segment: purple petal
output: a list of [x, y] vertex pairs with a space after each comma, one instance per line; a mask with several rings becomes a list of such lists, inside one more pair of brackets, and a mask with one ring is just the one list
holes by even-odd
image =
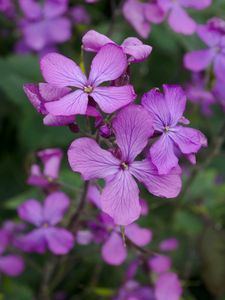
[[160, 275], [156, 282], [155, 289], [155, 295], [157, 300], [179, 300], [182, 294], [182, 289], [181, 284], [176, 274], [171, 272], [169, 272]]
[[175, 129], [176, 131], [170, 133], [170, 136], [179, 148], [180, 149], [182, 153], [187, 154], [197, 153], [202, 146], [203, 146], [202, 142], [203, 134], [199, 131], [195, 129], [181, 126], [177, 126]]
[[75, 119], [75, 117], [73, 116], [54, 116], [50, 114], [46, 115], [43, 120], [44, 125], [49, 126], [61, 126], [68, 125], [74, 123]]
[[23, 271], [25, 266], [24, 267], [24, 262], [22, 258], [20, 256], [14, 255], [6, 255], [8, 256], [4, 256], [0, 257], [0, 271], [5, 274], [13, 277], [16, 276], [20, 275]]
[[45, 237], [50, 251], [57, 255], [62, 255], [66, 254], [73, 248], [74, 244], [74, 238], [72, 234], [67, 230], [61, 228], [57, 228], [51, 227], [53, 228], [47, 228], [45, 233]]
[[40, 167], [39, 165], [34, 164], [31, 166], [30, 175], [27, 181], [27, 184], [41, 187], [45, 187], [49, 185], [49, 182], [47, 178], [45, 178], [41, 172]]
[[45, 83], [39, 83], [39, 86], [38, 84], [40, 94], [43, 100], [47, 102], [51, 101], [55, 101], [58, 100], [69, 93], [70, 91], [71, 93], [71, 89], [66, 87], [60, 88], [54, 85], [49, 84]]
[[138, 105], [130, 105], [125, 108], [118, 113], [116, 117], [113, 121], [113, 127], [115, 134], [116, 138], [116, 142], [120, 149], [122, 153], [122, 159], [126, 162], [132, 162], [135, 158], [144, 148], [147, 145], [148, 139], [153, 133], [152, 119], [148, 112], [142, 107]]
[[162, 134], [162, 136], [154, 143], [150, 149], [150, 155], [152, 162], [156, 167], [158, 171], [159, 174], [168, 174], [172, 168], [176, 167], [178, 164], [178, 159], [175, 154], [174, 151], [173, 141], [171, 139], [168, 134]]
[[153, 272], [159, 273], [163, 273], [167, 271], [171, 268], [172, 263], [170, 258], [166, 256], [162, 255], [156, 255], [150, 259], [148, 263], [150, 268]]
[[109, 238], [104, 244], [101, 251], [102, 257], [104, 261], [111, 265], [113, 265], [117, 266], [123, 263], [125, 260], [127, 256], [127, 251], [123, 243], [121, 236], [119, 236], [119, 234], [115, 232], [113, 232], [110, 236]]
[[153, 3], [148, 4], [147, 2], [144, 13], [145, 14], [145, 18], [151, 23], [160, 24], [164, 19], [166, 15], [165, 11], [157, 4]]
[[63, 154], [62, 150], [58, 148], [54, 148], [50, 149], [50, 148], [38, 152], [37, 155], [41, 160], [44, 166], [44, 174], [47, 178], [48, 177], [55, 179], [58, 178], [59, 170]]
[[151, 242], [152, 238], [152, 234], [151, 230], [144, 228], [142, 228], [137, 224], [134, 223], [127, 226], [126, 225], [125, 232], [126, 236], [135, 244], [141, 247], [146, 245]]
[[213, 0], [197, 0], [199, 1], [193, 0], [180, 0], [181, 5], [188, 8], [192, 8], [197, 10], [201, 10], [206, 8], [211, 5], [212, 1]]
[[211, 26], [207, 25], [198, 25], [197, 29], [197, 33], [200, 38], [204, 41], [204, 43], [210, 47], [214, 47], [218, 45], [220, 41], [221, 37], [221, 34], [219, 30], [212, 29]]
[[147, 216], [149, 212], [149, 207], [147, 202], [145, 201], [147, 200], [141, 199], [140, 198], [141, 212], [142, 217], [143, 216]]
[[197, 27], [195, 22], [186, 12], [180, 5], [174, 5], [170, 13], [168, 20], [168, 22], [171, 27], [175, 32], [182, 33], [187, 35], [191, 35], [192, 34], [196, 31], [196, 27]]
[[42, 98], [40, 94], [39, 89], [37, 84], [25, 84], [23, 87], [24, 91], [27, 96], [29, 100], [33, 106], [38, 112], [42, 114], [46, 114], [47, 112], [42, 102]]
[[39, 201], [33, 199], [29, 199], [20, 205], [17, 210], [18, 214], [21, 219], [37, 226], [39, 226], [42, 224], [43, 220], [43, 209]]
[[45, 221], [46, 221], [51, 225], [56, 225], [63, 217], [65, 213], [69, 207], [70, 203], [70, 201], [66, 194], [62, 192], [54, 192], [47, 197], [44, 203], [44, 205], [43, 212]]
[[41, 5], [34, 0], [19, 0], [19, 4], [20, 8], [24, 14], [28, 19], [33, 19], [31, 20], [39, 19], [41, 16]]
[[82, 88], [86, 84], [87, 80], [86, 76], [83, 74], [80, 68], [75, 62], [68, 58], [60, 54], [54, 53], [49, 53], [42, 58], [40, 63], [41, 67], [42, 74], [46, 81], [51, 84], [55, 85], [59, 87], [73, 86], [75, 87]]
[[68, 0], [46, 0], [44, 4], [43, 11], [44, 9], [44, 15], [45, 17], [51, 19], [49, 18], [54, 18], [63, 14], [67, 11], [68, 7]]
[[141, 211], [141, 207], [139, 201], [139, 190], [137, 184], [128, 171], [121, 171], [123, 170], [117, 172], [117, 174], [109, 180], [108, 179], [104, 188], [101, 196], [102, 210], [113, 218], [114, 222], [119, 225], [128, 225], [137, 220], [140, 215]]
[[85, 180], [93, 179], [98, 178], [105, 178], [118, 172], [120, 164], [120, 161], [118, 160], [109, 152], [100, 148], [98, 144], [93, 140], [89, 138], [79, 138], [72, 143], [69, 149], [68, 154], [69, 163], [73, 171], [80, 172]]
[[200, 50], [187, 53], [184, 57], [184, 66], [188, 69], [196, 72], [201, 71], [207, 68], [212, 62], [215, 55], [215, 53], [214, 49], [202, 49], [204, 50]]
[[90, 30], [83, 36], [82, 41], [82, 43], [84, 50], [92, 52], [98, 52], [103, 45], [110, 43], [114, 43], [113, 41], [104, 35], [94, 30]]
[[18, 248], [26, 252], [31, 252], [42, 253], [46, 252], [47, 248], [47, 246], [45, 236], [45, 228], [41, 228], [32, 231], [29, 233], [23, 236], [21, 236], [17, 238], [15, 243]]
[[97, 207], [101, 209], [101, 204], [100, 199], [101, 195], [99, 190], [96, 185], [91, 185], [88, 190], [88, 194], [87, 197], [90, 202], [91, 202]]
[[65, 17], [61, 17], [61, 18], [52, 19], [48, 21], [47, 26], [47, 32], [48, 42], [57, 43], [61, 43], [66, 41], [70, 39], [71, 37], [72, 32], [71, 31], [71, 24], [70, 20]]
[[43, 20], [45, 21], [33, 22], [35, 23], [29, 23], [24, 26], [23, 31], [25, 42], [32, 50], [39, 51], [43, 49], [48, 44], [48, 40], [46, 34], [47, 25], [47, 21]]
[[60, 99], [61, 100], [46, 103], [45, 106], [48, 112], [53, 115], [58, 116], [73, 116], [76, 114], [80, 114], [84, 115], [86, 112], [88, 104], [88, 96], [84, 91], [79, 89], [79, 90], [74, 91]]
[[91, 67], [89, 78], [89, 84], [96, 86], [106, 81], [109, 81], [114, 80], [120, 77], [125, 70], [127, 66], [127, 61], [126, 56], [123, 51], [120, 47], [114, 44], [107, 44], [101, 48], [97, 54], [94, 58], [92, 62]]
[[76, 242], [80, 245], [88, 245], [92, 242], [93, 238], [93, 235], [91, 231], [87, 230], [79, 230], [77, 233], [76, 238]]
[[159, 175], [156, 168], [149, 159], [145, 159], [145, 160], [137, 162], [133, 162], [130, 168], [131, 173], [141, 182], [145, 185], [149, 192], [156, 196], [160, 197], [173, 198], [177, 197], [181, 189], [182, 184], [180, 175], [182, 170], [178, 167], [172, 169], [170, 173], [166, 175]]
[[175, 238], [172, 238], [164, 240], [160, 243], [159, 247], [161, 251], [172, 251], [177, 249], [178, 247], [178, 240]]
[[130, 56], [128, 60], [130, 62], [139, 62], [143, 61], [151, 54], [152, 48], [152, 47], [148, 45], [144, 45], [139, 39], [132, 37], [125, 39], [121, 45], [121, 46], [126, 54]]
[[218, 55], [217, 56], [214, 63], [214, 72], [216, 77], [223, 82], [225, 82], [224, 73], [225, 75], [225, 56], [222, 52], [222, 54]]
[[136, 97], [136, 95], [131, 85], [125, 85], [127, 86], [113, 87], [96, 87], [92, 93], [90, 94], [93, 98], [98, 104], [102, 111], [106, 112], [107, 113], [112, 113], [121, 108], [132, 102]]
[[145, 14], [145, 10], [146, 8], [145, 3], [141, 3], [140, 1], [134, 0], [127, 0], [124, 5], [123, 8], [123, 12], [124, 16], [131, 25], [132, 25], [139, 35], [143, 37], [143, 38], [147, 38], [150, 32], [151, 28], [149, 21], [146, 19]]

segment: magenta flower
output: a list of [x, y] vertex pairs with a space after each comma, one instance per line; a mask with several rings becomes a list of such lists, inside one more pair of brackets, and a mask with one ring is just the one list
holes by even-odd
[[163, 85], [164, 95], [156, 88], [151, 90], [142, 97], [142, 104], [150, 113], [153, 119], [153, 125], [156, 132], [160, 134], [159, 138], [150, 149], [150, 158], [160, 174], [166, 174], [178, 165], [178, 158], [176, 155], [177, 149], [182, 153], [186, 155], [194, 155], [199, 151], [201, 147], [207, 145], [206, 139], [202, 133], [195, 129], [182, 126], [178, 123], [187, 123], [187, 120], [183, 116], [186, 104], [186, 97], [181, 87], [175, 86]]
[[224, 40], [225, 34], [224, 25], [225, 27], [225, 21], [221, 19], [214, 18], [209, 20], [206, 25], [199, 25], [197, 33], [200, 38], [208, 47], [208, 48], [187, 53], [184, 57], [184, 64], [187, 69], [191, 70], [196, 72], [204, 70], [211, 64], [213, 64], [213, 68], [215, 76], [219, 79], [224, 82], [225, 62], [225, 44]]
[[133, 280], [129, 280], [124, 284], [122, 288], [120, 288], [119, 293], [113, 300], [155, 300], [153, 289], [147, 286], [141, 286], [138, 282]]
[[68, 18], [64, 17], [64, 13], [68, 10], [68, 0], [45, 0], [43, 5], [34, 0], [20, 0], [19, 2], [20, 6], [25, 18], [22, 22], [22, 30], [25, 42], [27, 46], [31, 49], [35, 51], [40, 51], [50, 46], [60, 43], [64, 42], [70, 39], [71, 35], [71, 24]]
[[169, 238], [164, 240], [160, 243], [159, 247], [161, 251], [166, 251], [164, 252], [173, 251], [177, 249], [179, 244], [177, 239], [175, 238]]
[[89, 138], [81, 138], [74, 141], [71, 145], [68, 152], [69, 163], [73, 171], [80, 172], [85, 180], [101, 178], [105, 179], [106, 183], [101, 196], [101, 203], [103, 211], [111, 216], [118, 225], [128, 225], [137, 219], [141, 212], [141, 207], [139, 201], [139, 190], [133, 176], [147, 187], [148, 191], [155, 195], [168, 198], [177, 196], [181, 187], [180, 172], [180, 168], [173, 169], [169, 175], [159, 175], [156, 169], [149, 159], [145, 159], [141, 161], [135, 161], [135, 159], [142, 151], [146, 147], [149, 138], [153, 133], [152, 121], [147, 111], [140, 106], [130, 105], [119, 112], [112, 125], [120, 152], [120, 155], [114, 155], [110, 152], [103, 149], [93, 140]]
[[167, 271], [171, 268], [172, 262], [170, 258], [164, 255], [157, 255], [149, 259], [148, 264], [151, 270], [156, 273], [163, 273]]
[[182, 294], [182, 287], [178, 277], [175, 273], [169, 272], [164, 273], [160, 274], [156, 282], [155, 287], [155, 296], [157, 300], [179, 300]]
[[158, 0], [158, 4], [165, 13], [168, 13], [168, 22], [171, 28], [176, 32], [189, 35], [193, 34], [196, 30], [197, 25], [195, 21], [189, 16], [185, 10], [187, 8], [192, 8], [197, 10], [201, 10], [204, 9], [210, 5], [212, 1], [210, 0], [175, 0], [177, 1], [171, 0]]
[[43, 76], [48, 83], [62, 88], [65, 87], [72, 87], [78, 89], [61, 98], [60, 100], [47, 103], [45, 105], [48, 112], [56, 116], [69, 116], [77, 114], [85, 114], [87, 110], [89, 96], [95, 100], [103, 111], [107, 113], [111, 113], [133, 101], [136, 96], [131, 85], [121, 86], [117, 87], [113, 86], [106, 86], [100, 87], [99, 85], [104, 82], [114, 80], [122, 75], [127, 65], [127, 59], [121, 48], [113, 44], [104, 45], [95, 57], [92, 62], [90, 73], [88, 79], [82, 72], [79, 66], [74, 62], [68, 58], [56, 53], [47, 54], [41, 61], [41, 68]]
[[49, 195], [45, 200], [43, 206], [39, 201], [32, 199], [28, 200], [19, 206], [18, 210], [18, 214], [21, 219], [36, 226], [38, 228], [25, 235], [18, 238], [17, 243], [17, 247], [21, 248], [24, 251], [31, 252], [44, 253], [48, 249], [53, 253], [57, 255], [61, 255], [66, 254], [73, 248], [74, 244], [74, 238], [72, 234], [67, 230], [56, 226], [62, 219], [65, 213], [69, 206], [70, 202], [68, 198], [64, 193], [60, 192], [56, 192]]
[[84, 7], [80, 5], [77, 5], [71, 9], [71, 15], [73, 19], [75, 25], [76, 24], [85, 24], [85, 25], [90, 23], [90, 16], [87, 11]]
[[35, 164], [32, 165], [31, 169], [31, 173], [27, 181], [28, 184], [45, 188], [50, 186], [58, 179], [59, 171], [60, 166], [63, 155], [63, 153], [61, 149], [55, 148], [51, 148], [53, 149], [46, 149], [38, 152], [37, 155], [43, 164], [43, 171], [41, 170], [39, 165]]
[[0, 232], [0, 272], [9, 276], [13, 276], [12, 277], [20, 275], [23, 272], [24, 268], [24, 262], [22, 258], [20, 256], [16, 255], [10, 255], [8, 254], [4, 255], [4, 253], [9, 245], [10, 243], [10, 241], [9, 236], [7, 231], [3, 229], [1, 229]]
[[[144, 45], [140, 40], [134, 37], [130, 37], [126, 39], [125, 39], [121, 45], [121, 47], [123, 51], [127, 56], [128, 54], [128, 62], [140, 62], [144, 60], [151, 54], [152, 48], [152, 47], [148, 45]], [[111, 43], [115, 44], [113, 41], [106, 36], [93, 30], [90, 30], [83, 36], [82, 41], [83, 47], [86, 51], [97, 52], [101, 49], [101, 47], [109, 43]]]

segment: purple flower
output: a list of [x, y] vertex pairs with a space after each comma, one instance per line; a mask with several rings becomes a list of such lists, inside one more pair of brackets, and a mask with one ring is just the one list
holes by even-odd
[[113, 86], [106, 86], [100, 87], [99, 85], [104, 82], [114, 80], [121, 76], [127, 65], [127, 59], [121, 48], [113, 44], [108, 44], [103, 46], [93, 60], [91, 66], [90, 74], [88, 79], [82, 72], [80, 68], [76, 63], [60, 54], [55, 53], [47, 54], [41, 61], [41, 67], [42, 73], [46, 81], [50, 84], [56, 85], [60, 88], [69, 87], [77, 88], [77, 90], [73, 91], [59, 100], [44, 104], [48, 112], [56, 116], [69, 116], [77, 114], [85, 114], [87, 110], [89, 96], [95, 100], [103, 111], [107, 113], [111, 113], [133, 101], [136, 96], [131, 85], [121, 86], [117, 87]]
[[224, 82], [225, 62], [225, 21], [215, 18], [208, 21], [206, 25], [199, 25], [197, 32], [198, 35], [201, 39], [208, 47], [208, 48], [187, 53], [184, 57], [184, 64], [187, 69], [191, 70], [196, 72], [204, 70], [212, 63], [215, 76], [219, 79]]
[[137, 282], [133, 280], [129, 280], [131, 281], [127, 281], [124, 285], [119, 291], [119, 294], [112, 300], [155, 300], [154, 293], [152, 289], [150, 287], [146, 286], [142, 286]]
[[149, 138], [153, 132], [152, 121], [149, 114], [143, 107], [136, 105], [130, 105], [119, 112], [117, 116], [113, 121], [112, 125], [119, 150], [115, 152], [121, 154], [116, 156], [110, 152], [103, 149], [92, 139], [88, 138], [81, 138], [74, 141], [69, 148], [68, 155], [70, 165], [73, 171], [80, 172], [85, 180], [101, 178], [105, 179], [106, 183], [101, 196], [101, 203], [103, 211], [111, 216], [117, 225], [128, 225], [137, 219], [141, 212], [141, 207], [139, 201], [139, 190], [133, 176], [139, 181], [145, 184], [149, 192], [157, 196], [166, 197], [176, 197], [181, 189], [180, 168], [173, 169], [169, 175], [159, 175], [156, 169], [149, 159], [145, 159], [141, 161], [134, 161], [146, 146]]
[[179, 149], [180, 152], [186, 155], [194, 155], [199, 151], [201, 147], [207, 145], [206, 139], [202, 133], [195, 129], [182, 126], [178, 124], [186, 121], [183, 116], [186, 104], [186, 97], [181, 87], [175, 86], [163, 85], [164, 95], [156, 88], [151, 90], [142, 97], [142, 104], [150, 113], [153, 118], [153, 125], [156, 132], [160, 134], [160, 136], [150, 149], [150, 158], [160, 174], [167, 174], [171, 170], [178, 165], [178, 158], [176, 155], [176, 149]]
[[43, 206], [39, 201], [32, 199], [28, 200], [19, 206], [18, 210], [18, 214], [21, 219], [36, 226], [38, 228], [23, 236], [18, 237], [17, 243], [17, 247], [21, 248], [24, 251], [31, 252], [44, 253], [48, 249], [53, 253], [57, 255], [61, 255], [66, 254], [73, 248], [74, 244], [74, 238], [72, 234], [67, 230], [56, 226], [62, 219], [65, 213], [69, 206], [70, 202], [68, 198], [64, 193], [60, 192], [56, 192], [49, 195], [45, 200]]
[[22, 20], [21, 29], [23, 33], [25, 44], [31, 49], [35, 51], [40, 51], [50, 46], [67, 41], [71, 36], [71, 24], [68, 18], [64, 17], [64, 13], [68, 10], [68, 0], [45, 0], [42, 6], [34, 0], [20, 0], [19, 2], [21, 10], [24, 14], [24, 20]]
[[151, 30], [151, 23], [155, 23], [157, 24], [162, 22], [164, 18], [165, 15], [163, 11], [158, 5], [156, 1], [153, 1], [149, 3], [145, 3], [141, 1], [137, 0], [127, 0], [124, 5], [123, 8], [123, 14], [124, 16], [127, 20], [134, 28], [141, 37], [146, 38], [147, 38]]
[[157, 255], [149, 259], [148, 263], [150, 268], [153, 272], [159, 273], [163, 273], [167, 271], [171, 268], [172, 263], [170, 258], [164, 255]]
[[177, 249], [179, 244], [177, 239], [175, 238], [171, 238], [164, 240], [160, 243], [159, 247], [161, 251], [173, 251]]
[[10, 241], [9, 236], [7, 231], [3, 229], [1, 229], [0, 232], [0, 272], [12, 277], [20, 275], [23, 272], [24, 268], [24, 262], [22, 258], [20, 256], [16, 255], [10, 255], [8, 254], [4, 255], [4, 253], [9, 245]]
[[[144, 60], [151, 54], [152, 48], [152, 47], [148, 45], [144, 45], [140, 40], [134, 37], [130, 37], [126, 39], [125, 39], [121, 45], [121, 47], [124, 53], [129, 56], [128, 61], [129, 62], [140, 62]], [[109, 43], [111, 43], [115, 44], [113, 41], [104, 35], [97, 32], [98, 31], [90, 30], [83, 36], [82, 41], [83, 47], [86, 51], [97, 52], [101, 49], [101, 47]]]
[[158, 4], [164, 12], [169, 14], [168, 17], [168, 22], [171, 28], [176, 32], [185, 34], [189, 35], [193, 34], [196, 30], [196, 22], [186, 13], [185, 9], [188, 8], [192, 8], [197, 10], [201, 10], [206, 8], [207, 7], [211, 4], [211, 0], [175, 0], [177, 1], [171, 0], [158, 0]]
[[44, 116], [43, 123], [48, 126], [59, 126], [68, 125], [74, 123], [75, 119], [75, 115], [67, 116], [55, 116], [49, 113], [45, 107], [45, 104], [49, 102], [58, 100], [63, 97], [67, 95], [71, 92], [71, 89], [66, 87], [62, 88], [57, 87], [53, 85], [44, 83], [40, 83], [38, 84], [25, 84], [24, 87], [24, 91], [26, 94], [31, 103], [38, 112]]
[[157, 300], [179, 300], [182, 294], [182, 289], [181, 284], [176, 274], [171, 272], [166, 272], [168, 273], [164, 273], [160, 274], [156, 282], [155, 287], [155, 296]]
[[76, 6], [71, 9], [71, 15], [75, 24], [89, 24], [90, 22], [90, 16], [87, 11], [83, 6], [79, 5]]
[[14, 2], [13, 4], [12, 0], [0, 0], [0, 12], [6, 15], [7, 17], [12, 18], [15, 16], [15, 11]]
[[32, 165], [31, 169], [31, 173], [27, 181], [28, 184], [45, 188], [50, 186], [58, 179], [59, 171], [60, 166], [63, 155], [63, 153], [61, 149], [55, 148], [51, 148], [53, 149], [46, 149], [38, 152], [37, 155], [43, 164], [43, 172], [37, 164]]

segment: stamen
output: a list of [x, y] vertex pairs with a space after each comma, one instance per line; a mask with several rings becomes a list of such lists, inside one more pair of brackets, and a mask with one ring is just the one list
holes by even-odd
[[121, 165], [122, 169], [124, 170], [128, 170], [128, 168], [129, 168], [127, 163], [123, 162]]
[[91, 93], [93, 91], [93, 87], [89, 85], [85, 87], [84, 88], [84, 92], [89, 93]]
[[47, 228], [49, 227], [49, 224], [47, 222], [43, 224], [42, 227]]
[[169, 126], [165, 126], [164, 130], [166, 131], [164, 132], [169, 132], [170, 131], [170, 127]]

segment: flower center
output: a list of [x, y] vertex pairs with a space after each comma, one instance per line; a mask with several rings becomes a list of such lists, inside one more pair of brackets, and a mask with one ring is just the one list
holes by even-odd
[[126, 162], [122, 162], [124, 163], [121, 163], [121, 168], [124, 170], [128, 170], [129, 167], [127, 163]]
[[84, 92], [89, 93], [91, 93], [93, 91], [93, 87], [89, 85], [84, 87]]
[[43, 223], [42, 227], [47, 228], [49, 227], [49, 225], [46, 221], [45, 223]]
[[169, 132], [170, 131], [170, 127], [169, 126], [165, 126], [164, 129], [165, 132]]

